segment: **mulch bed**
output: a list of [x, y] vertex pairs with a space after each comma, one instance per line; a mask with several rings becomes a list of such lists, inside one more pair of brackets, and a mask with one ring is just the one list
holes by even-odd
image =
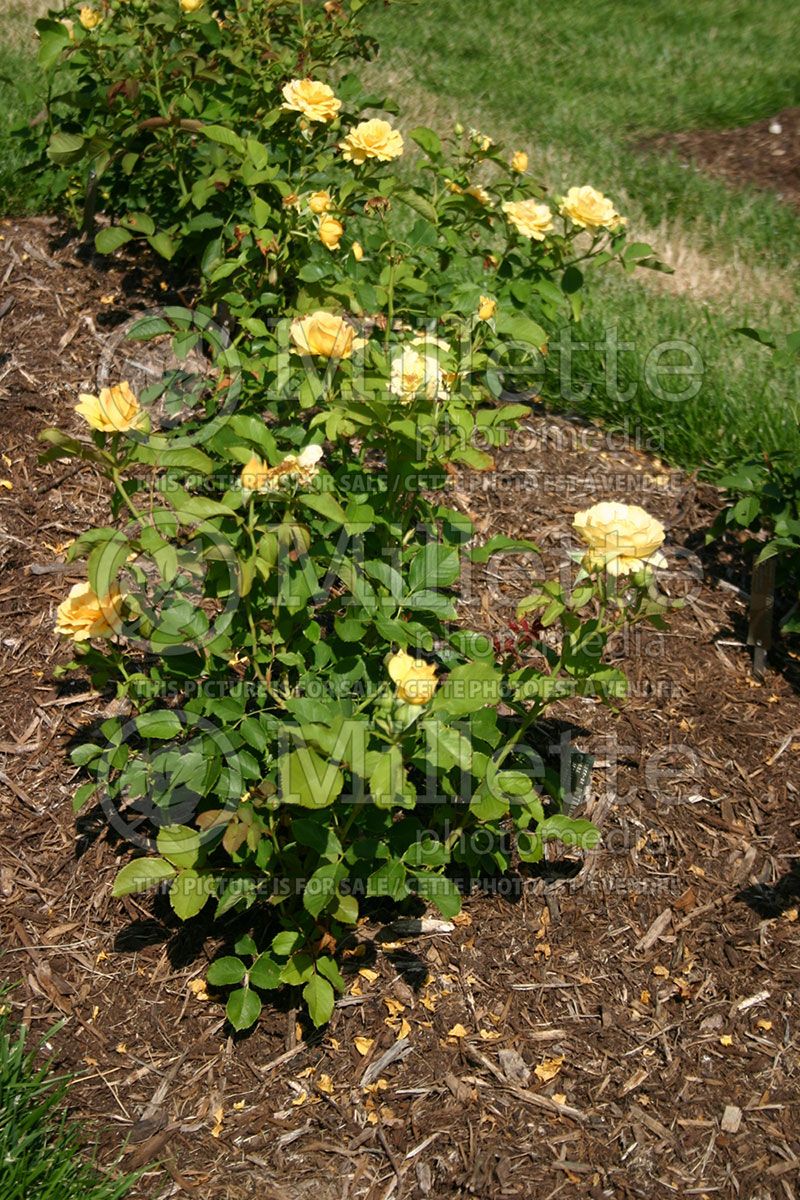
[[[632, 699], [616, 714], [588, 700], [559, 706], [550, 729], [555, 740], [565, 727], [598, 758], [585, 811], [603, 826], [605, 841], [582, 861], [564, 857], [513, 881], [509, 894], [474, 894], [449, 932], [384, 932], [376, 922], [359, 928], [362, 950], [347, 962], [351, 990], [322, 1034], [310, 1037], [291, 1009], [267, 1007], [252, 1036], [230, 1038], [220, 1004], [189, 987], [203, 978], [216, 944], [201, 922], [180, 928], [158, 900], [109, 898], [122, 847], [70, 812], [76, 776], [65, 750], [71, 737], [102, 714], [109, 702], [53, 680], [53, 668], [68, 656], [53, 634], [54, 609], [72, 578], [59, 551], [64, 542], [105, 514], [105, 497], [91, 472], [60, 463], [37, 467], [36, 434], [49, 423], [73, 428], [76, 393], [91, 386], [102, 347], [122, 314], [159, 303], [162, 293], [128, 263], [101, 269], [46, 221], [0, 222], [0, 302], [15, 300], [0, 322], [3, 441], [0, 522], [2, 691], [0, 890], [5, 903], [3, 976], [20, 982], [11, 1002], [40, 1032], [61, 1017], [67, 1024], [54, 1039], [59, 1063], [84, 1073], [71, 1090], [72, 1107], [108, 1162], [121, 1150], [128, 1168], [158, 1160], [139, 1185], [137, 1200], [196, 1194], [206, 1200], [414, 1200], [465, 1197], [796, 1197], [800, 1164], [798, 1110], [800, 969], [797, 777], [800, 731], [797, 661], [786, 655], [757, 683], [743, 641], [746, 585], [733, 545], [705, 558], [701, 535], [718, 501], [714, 492], [584, 424], [534, 413], [493, 474], [460, 476], [452, 499], [475, 514], [483, 531], [531, 536], [551, 563], [562, 562], [573, 511], [604, 496], [643, 503], [669, 526], [670, 590], [687, 598], [666, 633], [638, 631], [617, 649], [632, 681]], [[530, 588], [519, 559], [477, 575], [464, 603], [471, 622], [504, 637], [517, 598]], [[405, 1053], [381, 1066], [407, 1020]]]
[[661, 152], [674, 152], [683, 160], [739, 186], [766, 189], [775, 193], [779, 199], [800, 208], [800, 107], [784, 109], [775, 116], [736, 128], [720, 130], [697, 130], [663, 134], [639, 142], [639, 148]]

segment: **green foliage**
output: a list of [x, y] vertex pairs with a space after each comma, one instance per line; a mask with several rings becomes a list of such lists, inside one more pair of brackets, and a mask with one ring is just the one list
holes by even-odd
[[[796, 589], [800, 587], [800, 463], [793, 452], [776, 453], [741, 463], [736, 471], [723, 477], [720, 482], [733, 499], [721, 512], [708, 536], [709, 541], [730, 529], [746, 530], [754, 535], [746, 544], [746, 549], [759, 563], [771, 558], [779, 559], [778, 583]], [[771, 349], [776, 367], [795, 371], [800, 363], [800, 330], [781, 337], [763, 329], [743, 328], [735, 331]], [[800, 619], [794, 612], [781, 626], [787, 632], [800, 632]]]
[[23, 1024], [15, 1028], [11, 1021], [9, 1004], [0, 1006], [0, 1192], [5, 1200], [120, 1200], [130, 1193], [137, 1176], [113, 1178], [103, 1174], [85, 1156], [81, 1149], [76, 1125], [68, 1120], [65, 1107], [68, 1077], [55, 1074], [52, 1065], [42, 1058], [42, 1047], [28, 1048], [29, 1031]]

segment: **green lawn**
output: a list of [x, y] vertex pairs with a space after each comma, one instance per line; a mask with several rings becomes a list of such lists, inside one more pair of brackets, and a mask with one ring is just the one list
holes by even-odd
[[33, 22], [46, 11], [46, 4], [40, 0], [12, 0], [4, 9], [2, 19], [3, 36], [0, 45], [0, 158], [0, 213], [34, 211], [41, 205], [35, 180], [19, 178], [17, 173], [21, 159], [16, 139], [9, 133], [15, 126], [34, 117], [42, 107], [44, 91], [35, 58], [37, 45]]
[[119, 1200], [128, 1195], [135, 1181], [135, 1176], [113, 1178], [104, 1174], [88, 1159], [80, 1148], [77, 1125], [69, 1121], [65, 1108], [68, 1079], [55, 1073], [41, 1056], [38, 1049], [30, 1047], [26, 1026], [12, 1024], [7, 991], [0, 988], [0, 1196], [5, 1200]]
[[[641, 154], [637, 140], [658, 131], [740, 125], [800, 102], [800, 24], [784, 0], [596, 0], [591, 5], [572, 0], [488, 0], [468, 8], [459, 0], [426, 0], [411, 6], [402, 1], [373, 15], [373, 29], [383, 48], [372, 78], [398, 94], [411, 119], [444, 128], [456, 117], [531, 153], [531, 172], [557, 189], [586, 181], [610, 194], [629, 217], [633, 236], [652, 241], [677, 268], [671, 280], [603, 276], [591, 293], [584, 336], [602, 344], [605, 325], [618, 324], [620, 338], [636, 344], [625, 365], [638, 390], [633, 401], [607, 394], [602, 352], [583, 353], [582, 369], [593, 386], [589, 400], [571, 405], [620, 428], [636, 420], [672, 462], [713, 471], [759, 449], [799, 447], [797, 378], [774, 372], [764, 351], [728, 334], [734, 325], [753, 324], [787, 330], [798, 327], [796, 265], [800, 256], [800, 225], [795, 210], [754, 189], [732, 189], [671, 157]], [[702, 387], [696, 398], [676, 404], [649, 394], [642, 368], [653, 347], [666, 339], [688, 340], [697, 348], [705, 367]]]

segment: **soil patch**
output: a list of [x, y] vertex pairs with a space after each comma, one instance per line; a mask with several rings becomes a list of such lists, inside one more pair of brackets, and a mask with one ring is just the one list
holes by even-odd
[[[565, 562], [572, 513], [601, 497], [643, 503], [669, 526], [670, 590], [687, 600], [666, 631], [637, 632], [617, 647], [632, 684], [632, 699], [617, 713], [588, 701], [561, 705], [547, 729], [556, 744], [564, 731], [598, 758], [584, 812], [603, 825], [604, 843], [584, 860], [564, 856], [498, 890], [471, 895], [452, 928], [362, 925], [357, 952], [346, 963], [350, 988], [326, 1031], [310, 1036], [291, 1009], [268, 1006], [251, 1037], [229, 1037], [219, 1004], [196, 992], [217, 946], [201, 922], [179, 927], [164, 904], [144, 898], [110, 899], [110, 884], [124, 855], [102, 823], [75, 822], [70, 806], [76, 778], [65, 749], [71, 737], [105, 712], [108, 699], [54, 683], [53, 668], [69, 656], [53, 635], [54, 608], [73, 577], [63, 562], [63, 543], [105, 513], [105, 497], [92, 473], [63, 463], [37, 467], [35, 435], [50, 422], [70, 429], [76, 393], [92, 386], [99, 356], [120, 314], [152, 305], [159, 286], [124, 264], [101, 270], [45, 221], [0, 223], [0, 304], [13, 300], [0, 325], [4, 487], [0, 489], [2, 655], [0, 801], [0, 891], [5, 905], [3, 976], [20, 982], [11, 1002], [41, 1033], [58, 1017], [67, 1023], [55, 1041], [60, 1062], [83, 1073], [71, 1091], [72, 1107], [109, 1161], [123, 1146], [126, 1166], [158, 1161], [144, 1176], [136, 1200], [196, 1194], [207, 1200], [364, 1200], [580, 1196], [795, 1196], [800, 1165], [797, 1014], [800, 995], [797, 763], [800, 752], [800, 702], [788, 657], [758, 685], [743, 641], [744, 587], [733, 544], [706, 562], [695, 554], [717, 496], [593, 427], [535, 412], [493, 472], [454, 479], [451, 501], [473, 512], [482, 532], [532, 536], [552, 566]], [[531, 562], [510, 556], [465, 583], [464, 611], [470, 623], [506, 640], [517, 599], [530, 589]], [[373, 1072], [401, 1034], [400, 1054]]]
[[741, 127], [721, 130], [696, 130], [664, 134], [639, 142], [639, 149], [676, 153], [679, 158], [741, 187], [751, 186], [774, 191], [781, 200], [800, 209], [800, 106], [786, 109], [774, 116]]

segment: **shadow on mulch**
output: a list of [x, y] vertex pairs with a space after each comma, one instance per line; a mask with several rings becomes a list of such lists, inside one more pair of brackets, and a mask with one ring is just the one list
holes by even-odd
[[647, 152], [674, 153], [682, 160], [740, 187], [754, 187], [775, 192], [779, 200], [800, 209], [800, 107], [791, 107], [776, 115], [741, 127], [721, 130], [696, 130], [663, 134], [636, 142], [636, 148]]

